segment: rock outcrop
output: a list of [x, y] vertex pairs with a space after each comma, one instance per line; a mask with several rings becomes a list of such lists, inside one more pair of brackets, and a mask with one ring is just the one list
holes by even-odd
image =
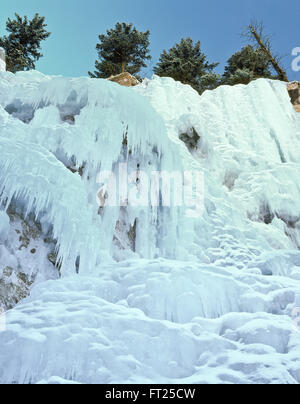
[[31, 286], [35, 283], [50, 279], [57, 279], [59, 276], [59, 269], [55, 252], [55, 243], [45, 235], [43, 233], [40, 224], [27, 218], [26, 220], [17, 213], [10, 209], [8, 215], [0, 211], [0, 313], [12, 308], [21, 300], [25, 298], [30, 294]]
[[291, 100], [292, 103], [294, 107], [297, 112], [300, 112], [300, 83], [295, 81], [288, 84], [288, 90]]
[[130, 87], [136, 86], [136, 85], [140, 84], [136, 77], [132, 76], [130, 73], [126, 72], [120, 74], [115, 76], [111, 76], [108, 80], [115, 82], [123, 86]]
[[9, 267], [5, 267], [2, 272], [2, 276], [0, 278], [0, 310], [7, 310], [12, 308], [21, 300], [27, 297], [30, 293], [30, 288], [34, 282], [35, 276], [31, 277], [23, 272], [16, 272], [13, 268]]

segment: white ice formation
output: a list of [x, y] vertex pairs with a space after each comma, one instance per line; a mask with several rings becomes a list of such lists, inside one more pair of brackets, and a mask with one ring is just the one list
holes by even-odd
[[[247, 86], [224, 87], [199, 95], [192, 89], [170, 79], [155, 77], [134, 88], [124, 88], [108, 81], [83, 78], [72, 79], [45, 76], [37, 72], [17, 73], [0, 73], [0, 260], [3, 267], [17, 255], [12, 248], [12, 219], [4, 211], [17, 210], [20, 220], [38, 223], [42, 234], [51, 240], [63, 278], [48, 280], [50, 268], [43, 272], [43, 279], [32, 288], [30, 296], [5, 314], [6, 331], [0, 332], [0, 382], [17, 383], [113, 383], [167, 382], [175, 383], [300, 383], [300, 334], [298, 324], [300, 313], [300, 119], [291, 104], [284, 83], [259, 79]], [[121, 163], [126, 163], [130, 172], [148, 174], [154, 171], [203, 172], [205, 181], [203, 215], [183, 206], [106, 206], [100, 210], [95, 197], [99, 188], [95, 178], [100, 171], [111, 171], [116, 174]], [[40, 239], [39, 262], [45, 262], [49, 245]], [[37, 256], [28, 257], [27, 267], [36, 266]]]

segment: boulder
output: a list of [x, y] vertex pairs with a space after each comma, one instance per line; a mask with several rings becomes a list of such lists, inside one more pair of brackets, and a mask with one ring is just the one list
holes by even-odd
[[291, 100], [292, 103], [294, 107], [297, 112], [300, 112], [300, 83], [295, 81], [288, 84], [287, 87]]
[[128, 72], [125, 72], [115, 76], [111, 76], [108, 80], [115, 82], [123, 86], [130, 87], [136, 86], [136, 85], [140, 84], [138, 80]]

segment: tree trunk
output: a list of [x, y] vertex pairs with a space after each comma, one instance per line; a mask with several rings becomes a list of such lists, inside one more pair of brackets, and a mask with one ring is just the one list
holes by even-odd
[[126, 62], [124, 61], [122, 61], [122, 73], [126, 72], [125, 71]]
[[266, 54], [268, 57], [275, 70], [278, 74], [281, 80], [288, 82], [289, 82], [286, 72], [281, 68], [276, 60], [275, 60], [270, 51], [264, 43], [259, 35], [253, 26], [254, 25], [250, 25], [249, 27], [251, 32], [261, 48]]

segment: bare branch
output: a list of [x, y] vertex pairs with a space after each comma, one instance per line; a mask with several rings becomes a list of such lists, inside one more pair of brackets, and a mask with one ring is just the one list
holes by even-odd
[[243, 37], [248, 39], [251, 43], [255, 45], [263, 51], [267, 56], [274, 69], [277, 73], [280, 79], [287, 82], [289, 81], [286, 73], [281, 66], [281, 57], [273, 53], [271, 44], [272, 42], [270, 36], [265, 35], [263, 22], [252, 21], [242, 35]]

